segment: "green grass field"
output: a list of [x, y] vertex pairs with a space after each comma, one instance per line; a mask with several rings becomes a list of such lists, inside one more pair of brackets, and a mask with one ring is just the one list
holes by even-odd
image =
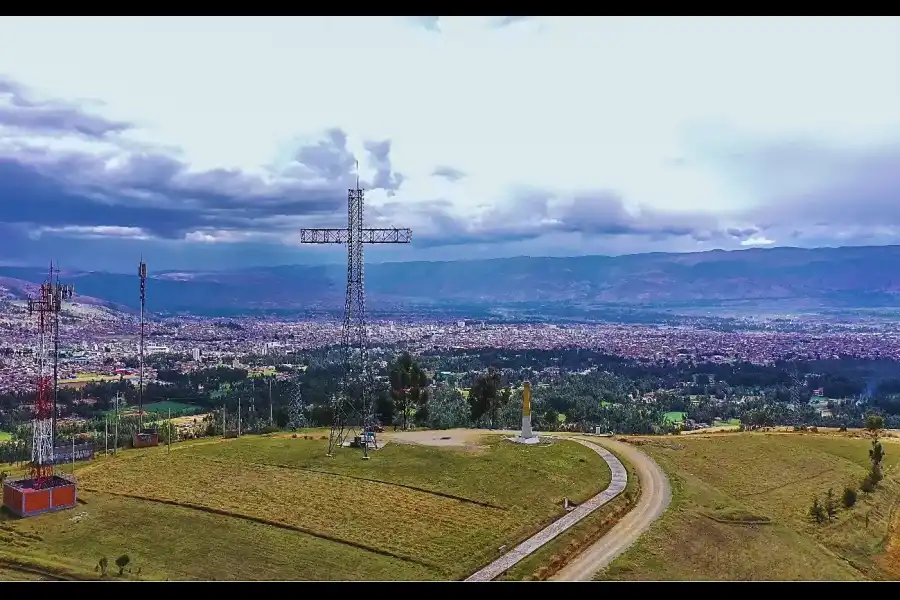
[[857, 506], [848, 510], [840, 509], [834, 522], [816, 526], [807, 517], [812, 498], [832, 488], [839, 501], [844, 487], [857, 485], [868, 470], [870, 441], [845, 435], [734, 433], [703, 436], [671, 436], [663, 438], [635, 438], [635, 443], [654, 458], [667, 473], [673, 485], [673, 501], [668, 510], [634, 546], [611, 565], [597, 579], [645, 580], [844, 580], [884, 578], [885, 574], [878, 566], [900, 488], [897, 482], [900, 444], [885, 441], [885, 480], [870, 498], [861, 493]]
[[574, 442], [560, 441], [548, 446], [532, 447], [510, 444], [498, 437], [486, 438], [479, 450], [392, 443], [364, 462], [355, 450], [342, 450], [333, 460], [325, 457], [321, 430], [308, 439], [279, 436], [185, 442], [174, 446], [169, 456], [164, 448], [125, 451], [116, 458], [100, 458], [78, 468], [80, 499], [86, 502], [70, 511], [1, 523], [0, 537], [20, 561], [63, 565], [72, 574], [90, 575], [102, 555], [112, 561], [123, 552], [131, 556], [132, 579], [267, 580], [441, 580], [462, 578], [497, 557], [499, 546], [518, 543], [563, 514], [562, 497], [581, 502], [609, 485], [609, 469], [598, 455]]
[[12, 439], [12, 434], [8, 432], [4, 431], [0, 431], [0, 442], [4, 442], [9, 441]]
[[195, 405], [188, 404], [172, 401], [164, 401], [160, 402], [156, 402], [144, 405], [144, 410], [149, 413], [157, 413], [164, 416], [170, 409], [173, 413], [180, 412], [189, 412], [187, 411], [199, 412], [203, 410], [202, 408]]
[[665, 413], [664, 418], [674, 424], [680, 423], [684, 422], [686, 414], [685, 412], [672, 411]]
[[258, 371], [253, 371], [248, 374], [248, 378], [273, 377], [277, 374], [277, 370], [273, 367], [269, 368], [265, 368]]
[[[165, 419], [169, 411], [173, 413], [178, 414], [187, 412], [192, 413], [198, 413], [203, 411], [204, 409], [195, 405], [188, 404], [172, 401], [164, 401], [145, 404], [143, 408], [146, 413], [156, 414], [161, 419]], [[125, 407], [119, 406], [119, 413], [125, 413], [132, 412], [137, 413], [137, 405], [130, 405]], [[105, 412], [108, 415], [114, 415], [116, 411], [114, 408]]]

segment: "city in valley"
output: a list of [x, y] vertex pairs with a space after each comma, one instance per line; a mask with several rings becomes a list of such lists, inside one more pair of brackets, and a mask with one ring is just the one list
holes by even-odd
[[[894, 208], [900, 181], [900, 88], [897, 19], [743, 19], [569, 18], [485, 17], [80, 18], [77, 28], [63, 19], [7, 17], [0, 27], [0, 581], [761, 581], [883, 581], [900, 579], [900, 212]], [[65, 49], [65, 62], [46, 52], [47, 43]]]

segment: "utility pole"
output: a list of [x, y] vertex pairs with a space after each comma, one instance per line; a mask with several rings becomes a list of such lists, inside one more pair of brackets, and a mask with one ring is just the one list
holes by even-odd
[[171, 407], [168, 410], [168, 422], [167, 445], [167, 455], [170, 454], [171, 442], [172, 432], [171, 411]]
[[237, 433], [237, 437], [239, 438], [241, 434], [241, 400], [239, 396], [238, 401], [238, 408]]
[[269, 393], [270, 415], [270, 425], [274, 425], [273, 416], [272, 391], [272, 380], [270, 377], [269, 382]]
[[225, 405], [223, 404], [222, 414], [223, 434], [223, 438], [227, 437], [226, 436], [226, 418]]
[[114, 455], [117, 455], [118, 446], [119, 442], [119, 435], [118, 431], [119, 427], [119, 415], [118, 411], [119, 397], [119, 392], [117, 392], [115, 399], [115, 425], [114, 423], [115, 431], [115, 436]]

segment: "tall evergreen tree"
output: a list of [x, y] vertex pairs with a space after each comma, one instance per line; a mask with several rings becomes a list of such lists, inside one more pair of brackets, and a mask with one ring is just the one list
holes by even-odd
[[295, 381], [293, 388], [288, 408], [288, 429], [295, 430], [309, 426], [306, 414], [306, 408], [303, 401], [299, 385]]

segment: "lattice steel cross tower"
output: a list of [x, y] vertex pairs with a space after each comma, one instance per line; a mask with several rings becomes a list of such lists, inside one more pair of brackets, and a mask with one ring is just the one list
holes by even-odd
[[363, 456], [368, 458], [369, 432], [374, 436], [374, 402], [373, 395], [374, 377], [368, 355], [364, 278], [364, 244], [388, 244], [411, 243], [411, 229], [372, 229], [363, 227], [364, 205], [364, 190], [360, 189], [357, 180], [357, 189], [348, 189], [348, 227], [344, 229], [301, 229], [301, 243], [320, 244], [346, 244], [348, 253], [346, 294], [341, 342], [342, 359], [344, 370], [340, 394], [332, 400], [332, 420], [328, 453], [332, 455], [335, 448], [343, 445], [346, 428], [352, 436], [359, 424], [363, 429]]

